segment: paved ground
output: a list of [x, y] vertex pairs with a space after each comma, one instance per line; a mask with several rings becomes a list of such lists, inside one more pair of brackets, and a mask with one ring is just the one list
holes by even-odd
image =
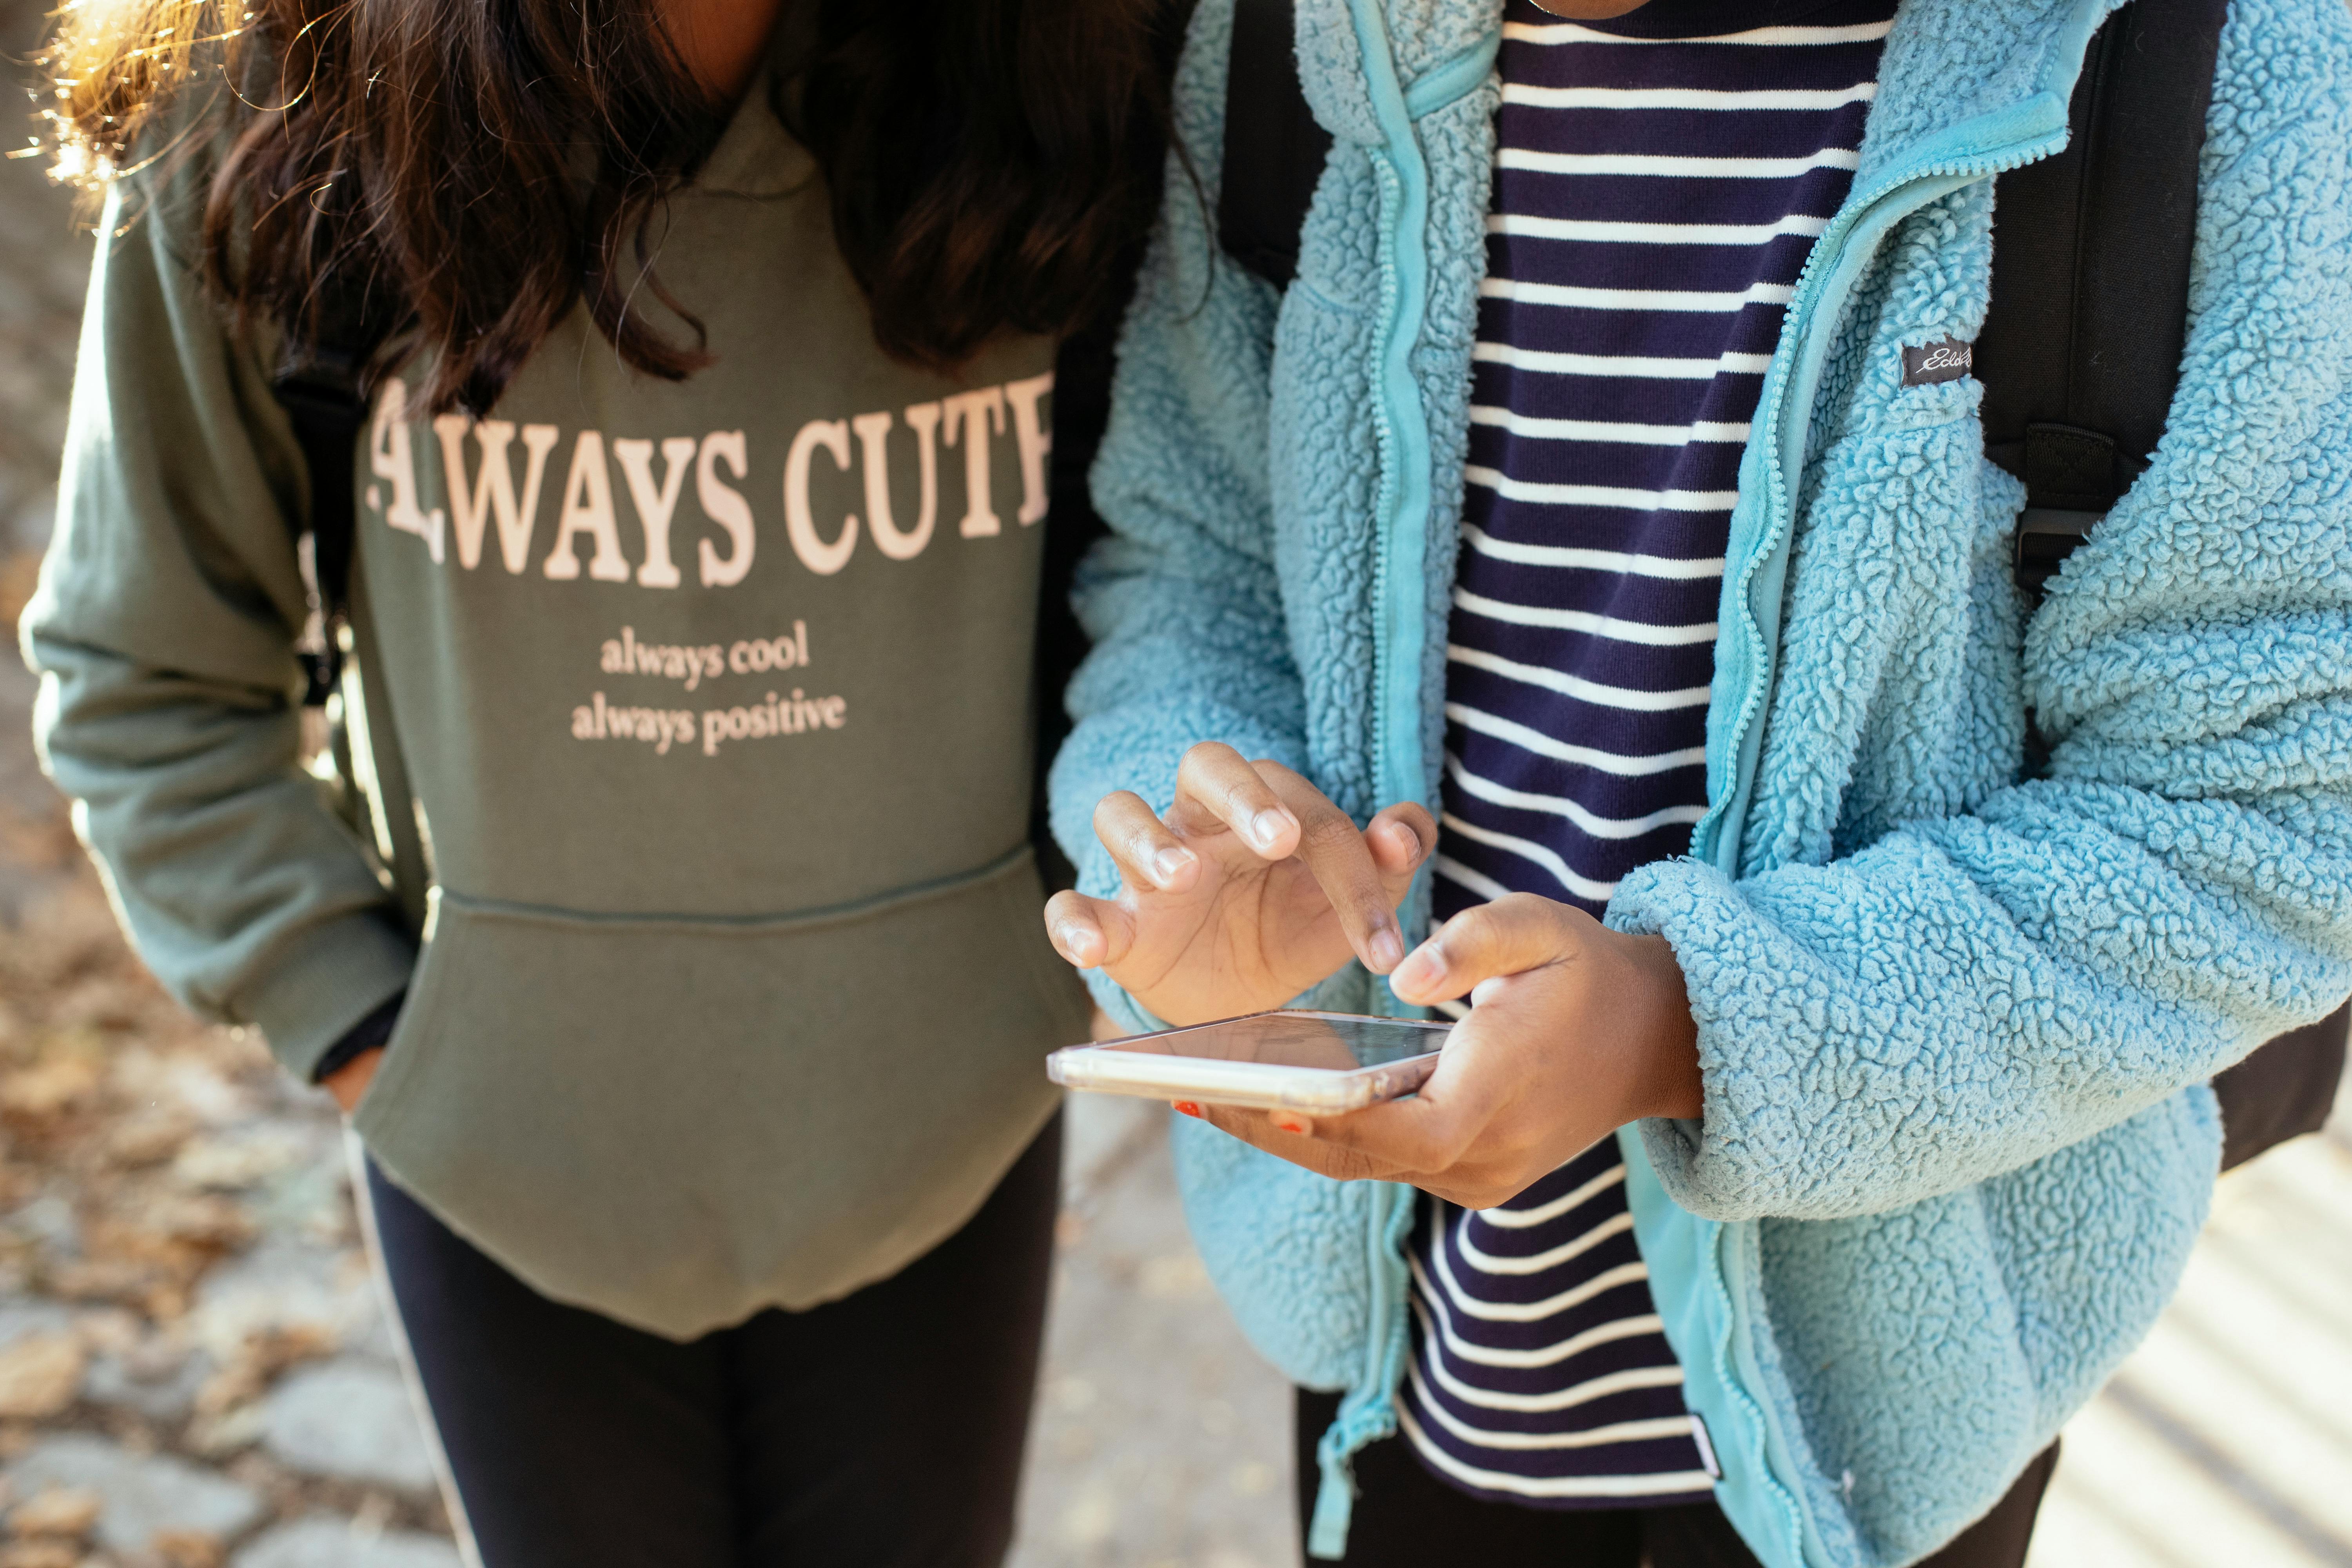
[[[255, 1042], [194, 1027], [158, 995], [124, 952], [25, 742], [30, 681], [0, 657], [0, 1568], [450, 1568], [456, 1560], [351, 1219], [339, 1124], [322, 1098], [287, 1087]], [[2329, 1140], [2306, 1142], [2227, 1180], [2179, 1302], [2113, 1387], [2070, 1428], [2033, 1568], [2352, 1568], [2352, 1130], [2340, 1119]], [[1237, 1338], [1184, 1235], [1157, 1111], [1094, 1100], [1073, 1107], [1070, 1184], [1016, 1568], [1278, 1568], [1292, 1562], [1285, 1390]], [[11, 629], [46, 528], [89, 239], [34, 161], [0, 163], [0, 630]], [[0, 53], [22, 58], [47, 5], [0, 0]]]
[[2352, 1568], [2352, 1094], [2345, 1094], [2326, 1134], [2284, 1147], [2222, 1180], [2210, 1221], [2174, 1303], [2149, 1339], [2092, 1406], [2072, 1422], [2029, 1568]]
[[1282, 1568], [1297, 1561], [1291, 1531], [1288, 1389], [1243, 1342], [1212, 1289], [1185, 1233], [1167, 1154], [1164, 1109], [1080, 1095], [1073, 1098], [1075, 1174], [1063, 1234], [1047, 1358], [1032, 1444], [1023, 1534], [1013, 1568]]

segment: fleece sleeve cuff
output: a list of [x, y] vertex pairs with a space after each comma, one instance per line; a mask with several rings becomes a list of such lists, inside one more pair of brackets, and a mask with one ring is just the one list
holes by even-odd
[[362, 912], [342, 916], [310, 930], [284, 952], [278, 963], [238, 998], [238, 1015], [260, 1029], [274, 1056], [299, 1081], [311, 1082], [320, 1059], [345, 1035], [409, 984], [417, 956], [415, 942], [385, 914]]
[[[1795, 1152], [1777, 1147], [1755, 1148], [1738, 1106], [1759, 1091], [1775, 1103], [1802, 1095], [1779, 1070], [1785, 1063], [1779, 1052], [1758, 1054], [1741, 1046], [1738, 1022], [1752, 1004], [1745, 991], [1757, 978], [1738, 963], [1718, 963], [1707, 938], [1738, 931], [1748, 918], [1737, 889], [1715, 868], [1686, 858], [1652, 864], [1627, 879], [1608, 910], [1607, 924], [1633, 934], [1663, 936], [1675, 951], [1696, 1025], [1703, 1089], [1703, 1120], [1648, 1119], [1638, 1124], [1645, 1151], [1663, 1187], [1680, 1206], [1703, 1217], [1729, 1221], [1757, 1217], [1769, 1207], [1758, 1202], [1769, 1184], [1758, 1180], [1766, 1167]], [[1801, 1048], [1794, 1040], [1776, 1042], [1791, 1057]]]

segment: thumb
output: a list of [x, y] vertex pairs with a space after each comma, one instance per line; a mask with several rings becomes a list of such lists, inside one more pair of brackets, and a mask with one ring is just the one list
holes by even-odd
[[1513, 894], [1457, 914], [1407, 957], [1390, 977], [1394, 994], [1406, 1002], [1425, 1005], [1465, 996], [1483, 982], [1573, 959], [1584, 949], [1587, 929], [1599, 931], [1598, 923], [1568, 905], [1528, 894]]

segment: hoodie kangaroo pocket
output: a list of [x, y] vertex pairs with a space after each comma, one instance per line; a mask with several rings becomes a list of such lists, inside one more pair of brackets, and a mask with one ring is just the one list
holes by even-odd
[[356, 1127], [388, 1174], [458, 1232], [543, 1293], [673, 1337], [688, 1337], [770, 1306], [809, 1307], [890, 1275], [961, 1226], [1041, 1127], [1056, 1102], [1041, 1058], [1087, 1033], [1083, 993], [1055, 962], [1041, 929], [1042, 889], [1027, 847], [977, 873], [835, 911], [739, 921], [596, 916], [496, 903], [444, 890], [411, 999]]

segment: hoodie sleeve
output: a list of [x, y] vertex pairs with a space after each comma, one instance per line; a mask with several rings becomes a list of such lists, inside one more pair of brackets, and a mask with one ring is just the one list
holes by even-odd
[[1651, 1162], [1676, 1201], [1706, 1218], [1828, 1218], [1887, 1210], [2026, 1165], [2205, 1079], [2273, 1035], [2326, 1016], [2352, 987], [2352, 124], [2338, 76], [2316, 110], [2261, 130], [2269, 67], [2224, 54], [2203, 197], [2192, 328], [2180, 392], [2155, 465], [2054, 584], [2025, 644], [2026, 694], [2054, 745], [2048, 776], [2000, 791], [1971, 812], [1909, 825], [1844, 859], [1731, 879], [1690, 860], [1646, 868], [1619, 889], [1611, 923], [1666, 936], [1681, 959], [1699, 1026], [1704, 1120], [1643, 1124]]
[[[1209, 0], [1196, 10], [1176, 86], [1177, 127], [1186, 155], [1171, 157], [1163, 208], [1121, 336], [1111, 416], [1091, 478], [1096, 507], [1111, 531], [1080, 571], [1074, 601], [1094, 647], [1066, 695], [1075, 727], [1052, 769], [1052, 827], [1090, 895], [1109, 896], [1118, 873], [1092, 832], [1091, 815], [1103, 795], [1132, 788], [1162, 810], [1172, 799], [1177, 763], [1194, 742], [1223, 740], [1245, 754], [1303, 763], [1304, 693], [1287, 642], [1274, 558], [1266, 429], [1276, 292], [1223, 256], [1211, 231], [1223, 142], [1223, 98], [1233, 6]], [[1101, 1002], [1133, 1027], [1159, 1026], [1099, 974], [1088, 974]]]
[[35, 731], [48, 773], [68, 796], [137, 951], [173, 993], [207, 1019], [259, 1026], [280, 1062], [304, 1079], [331, 1044], [406, 985], [415, 953], [363, 848], [300, 762], [300, 677], [292, 648], [308, 607], [289, 521], [307, 508], [304, 465], [257, 354], [233, 342], [188, 264], [200, 181], [187, 157], [147, 205], [133, 181], [119, 182], [105, 206], [78, 358], [55, 538], [21, 627], [26, 656], [42, 679]]

